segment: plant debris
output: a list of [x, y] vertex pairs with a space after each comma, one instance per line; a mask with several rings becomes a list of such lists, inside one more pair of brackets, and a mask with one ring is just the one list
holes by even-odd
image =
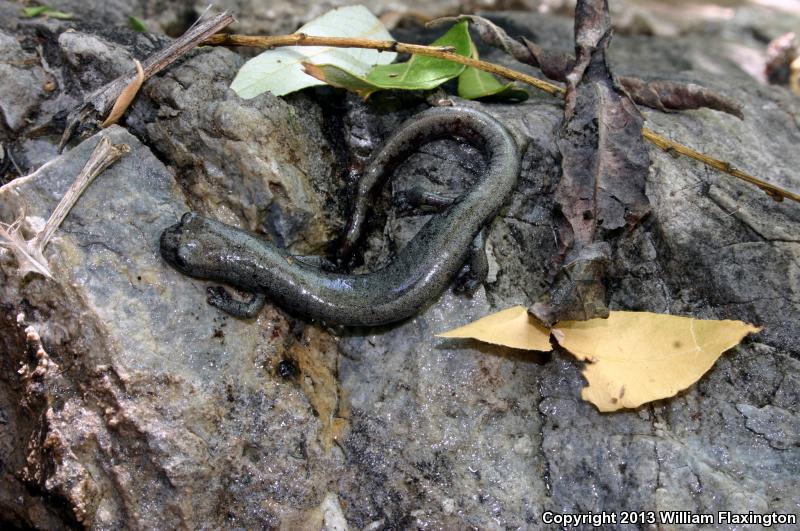
[[572, 71], [567, 76], [567, 91], [565, 99], [565, 120], [559, 132], [557, 143], [562, 156], [562, 176], [555, 192], [555, 200], [565, 218], [557, 225], [565, 266], [559, 273], [549, 294], [532, 307], [534, 314], [546, 324], [565, 319], [587, 319], [607, 316], [604, 281], [610, 248], [604, 241], [613, 230], [633, 226], [650, 212], [650, 206], [644, 191], [649, 168], [649, 156], [641, 133], [643, 120], [638, 110], [626, 93], [618, 88], [606, 61], [606, 52], [611, 36], [611, 25], [605, 0], [579, 1], [575, 17], [575, 35], [577, 58]]
[[578, 359], [587, 362], [583, 374], [589, 384], [580, 392], [583, 399], [592, 403], [601, 411], [606, 412], [626, 408], [634, 408], [648, 402], [669, 397], [689, 387], [711, 368], [722, 353], [737, 345], [744, 337], [761, 329], [745, 322], [728, 320], [706, 320], [645, 312], [630, 312], [614, 311], [605, 319], [559, 322], [552, 332], [558, 343]]
[[748, 334], [760, 332], [761, 328], [740, 321], [726, 320], [703, 320], [694, 318], [645, 312], [611, 311], [608, 318], [577, 321], [559, 321], [550, 331], [534, 321], [523, 307], [517, 306], [487, 316], [462, 327], [436, 335], [445, 338], [469, 338], [493, 344], [529, 350], [550, 351], [549, 334], [569, 353], [586, 364], [583, 373], [589, 385], [580, 392], [582, 399], [592, 403], [602, 412], [638, 407], [645, 403], [670, 397], [692, 385], [710, 369], [722, 353], [734, 347]]
[[[9, 250], [17, 259], [17, 272], [22, 277], [31, 272], [36, 272], [48, 278], [54, 277], [42, 253], [56, 230], [85, 190], [98, 175], [131, 149], [125, 144], [113, 145], [107, 138], [102, 138], [94, 149], [80, 173], [64, 195], [43, 227], [30, 240], [26, 240], [22, 233], [23, 225], [27, 218], [24, 213], [11, 224], [0, 224], [0, 246]], [[20, 182], [19, 179], [5, 186], [14, 186]], [[35, 173], [21, 179], [34, 178]]]
[[[618, 84], [628, 92], [632, 100], [637, 104], [663, 111], [672, 111], [708, 108], [743, 118], [741, 106], [731, 99], [720, 95], [708, 89], [692, 83], [683, 83], [665, 80], [645, 80], [633, 77], [620, 76], [617, 80]], [[468, 19], [484, 43], [502, 50], [521, 62], [539, 68], [547, 78], [568, 84], [568, 77], [575, 67], [575, 57], [564, 51], [544, 48], [523, 37], [518, 40], [511, 37], [502, 29], [489, 20], [475, 15], [461, 15], [458, 20]], [[452, 20], [452, 18], [444, 18], [433, 22]]]
[[144, 81], [144, 73], [141, 64], [138, 60], [134, 60], [136, 71], [136, 76], [129, 85], [125, 87], [118, 97], [105, 121], [101, 124], [100, 128], [105, 128], [117, 122], [128, 108], [137, 94]]

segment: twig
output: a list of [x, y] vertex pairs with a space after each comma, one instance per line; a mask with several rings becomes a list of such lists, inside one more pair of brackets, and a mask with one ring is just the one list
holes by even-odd
[[32, 240], [33, 244], [44, 248], [51, 238], [53, 233], [61, 224], [73, 206], [96, 177], [122, 156], [130, 151], [130, 147], [126, 144], [112, 144], [107, 138], [103, 137], [94, 149], [80, 173], [61, 199], [43, 228]]
[[694, 150], [686, 146], [670, 140], [647, 128], [642, 128], [642, 136], [661, 149], [668, 152], [673, 151], [698, 161], [706, 165], [752, 184], [758, 187], [773, 199], [779, 202], [786, 198], [800, 203], [800, 194], [785, 190], [748, 174], [734, 167], [729, 163], [709, 156]]
[[52, 274], [43, 255], [44, 249], [71, 209], [86, 189], [97, 176], [122, 156], [130, 151], [130, 147], [125, 144], [114, 145], [104, 136], [92, 152], [83, 168], [57, 205], [42, 229], [38, 231], [32, 239], [26, 241], [22, 236], [21, 229], [25, 216], [23, 216], [10, 225], [0, 224], [0, 245], [9, 249], [16, 257], [20, 274], [24, 276], [28, 271], [35, 271], [51, 279]]
[[[325, 46], [347, 48], [364, 48], [429, 56], [458, 63], [498, 75], [505, 78], [523, 82], [554, 96], [562, 96], [566, 93], [562, 87], [509, 68], [491, 63], [459, 55], [445, 48], [403, 43], [393, 41], [340, 37], [319, 37], [300, 33], [291, 35], [273, 36], [256, 36], [217, 34], [208, 38], [204, 43], [210, 45], [243, 46], [270, 48], [286, 46]], [[800, 195], [771, 184], [735, 168], [730, 164], [693, 150], [681, 144], [672, 141], [647, 128], [642, 128], [642, 134], [646, 139], [661, 149], [678, 153], [696, 160], [717, 170], [757, 186], [773, 199], [780, 202], [784, 197], [800, 203]]]
[[220, 34], [211, 36], [204, 44], [234, 46], [244, 46], [270, 48], [285, 46], [325, 46], [347, 48], [367, 48], [385, 51], [423, 55], [450, 61], [477, 68], [510, 79], [522, 81], [552, 95], [560, 95], [564, 93], [564, 89], [558, 86], [506, 67], [478, 60], [457, 54], [449, 47], [435, 47], [403, 43], [391, 40], [378, 40], [342, 37], [318, 37], [299, 33], [290, 35], [276, 36], [260, 36], [230, 35]]
[[[143, 77], [145, 81], [165, 68], [197, 46], [210, 36], [219, 31], [234, 21], [234, 17], [225, 11], [207, 20], [199, 22], [163, 49], [153, 54], [142, 63]], [[138, 75], [138, 70], [120, 76], [85, 97], [83, 102], [71, 111], [67, 118], [67, 125], [57, 148], [60, 153], [75, 131], [79, 124], [92, 120], [99, 122], [107, 115], [123, 91]]]

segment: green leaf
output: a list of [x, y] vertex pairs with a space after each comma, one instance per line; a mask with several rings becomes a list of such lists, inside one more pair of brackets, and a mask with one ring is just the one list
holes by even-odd
[[131, 15], [128, 19], [129, 24], [132, 29], [138, 32], [148, 32], [147, 28], [143, 21], [135, 16]]
[[[447, 60], [417, 55], [413, 55], [410, 60], [404, 63], [376, 66], [365, 76], [356, 74], [334, 65], [326, 64], [312, 65], [304, 64], [305, 72], [330, 85], [356, 92], [364, 98], [379, 90], [393, 89], [414, 90], [427, 90], [432, 89], [464, 72], [464, 65]], [[469, 56], [471, 41], [469, 36], [467, 22], [463, 21], [456, 24], [444, 35], [432, 43], [431, 46], [452, 46], [459, 55]]]
[[35, 6], [21, 9], [25, 17], [35, 17], [43, 14], [45, 11], [53, 9], [46, 6]]
[[[303, 64], [328, 64], [337, 66], [355, 75], [364, 76], [374, 65], [392, 63], [398, 54], [391, 52], [381, 52], [371, 49], [295, 46], [266, 51], [249, 60], [242, 66], [231, 84], [231, 88], [242, 98], [252, 98], [268, 91], [276, 95], [284, 95], [310, 86], [321, 85], [325, 83], [304, 73]], [[296, 31], [314, 36], [365, 38], [381, 40], [394, 40], [383, 24], [365, 7], [358, 5], [334, 9], [311, 21]]]
[[[518, 87], [512, 82], [505, 84], [500, 83], [492, 74], [472, 67], [467, 67], [458, 78], [458, 95], [463, 98], [473, 100], [480, 99], [484, 99], [508, 101], [525, 101], [529, 96], [528, 92], [523, 89]], [[480, 59], [474, 43], [471, 43], [472, 52], [471, 56], [476, 59]]]
[[327, 84], [334, 87], [341, 88], [355, 92], [365, 99], [375, 92], [382, 89], [369, 81], [363, 77], [357, 76], [345, 70], [334, 65], [317, 65], [307, 62], [302, 63], [306, 74], [320, 80], [321, 84]]
[[66, 20], [74, 18], [74, 14], [58, 11], [48, 6], [34, 6], [21, 9], [24, 16], [31, 18], [39, 16], [46, 16], [52, 18]]
[[[367, 80], [384, 89], [390, 88], [412, 90], [424, 90], [436, 88], [443, 83], [460, 75], [464, 71], [465, 66], [451, 61], [420, 55], [413, 55], [409, 61], [403, 63], [380, 66], [373, 68], [367, 75]], [[467, 21], [462, 21], [451, 27], [445, 34], [429, 45], [435, 47], [453, 47], [458, 55], [469, 56], [471, 44]]]

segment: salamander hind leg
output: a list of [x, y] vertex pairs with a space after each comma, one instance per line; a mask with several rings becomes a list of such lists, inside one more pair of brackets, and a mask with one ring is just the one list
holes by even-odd
[[485, 280], [488, 274], [489, 268], [488, 260], [485, 247], [486, 243], [485, 228], [476, 236], [471, 245], [469, 257], [467, 263], [461, 271], [455, 281], [455, 292], [464, 293], [472, 297]]
[[224, 287], [220, 286], [214, 286], [207, 288], [208, 295], [207, 303], [235, 317], [242, 318], [252, 318], [256, 316], [266, 303], [266, 296], [262, 293], [253, 293], [249, 301], [241, 301], [234, 299]]
[[323, 256], [315, 255], [292, 255], [292, 258], [303, 263], [327, 272], [337, 272], [338, 270], [337, 265]]

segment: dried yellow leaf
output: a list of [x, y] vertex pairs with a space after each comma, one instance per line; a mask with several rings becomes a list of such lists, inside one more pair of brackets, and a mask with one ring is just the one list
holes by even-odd
[[454, 338], [467, 338], [504, 346], [521, 349], [544, 351], [552, 350], [549, 340], [550, 331], [537, 323], [524, 306], [516, 306], [482, 318], [467, 325], [437, 335], [437, 337]]
[[553, 329], [553, 334], [561, 345], [577, 358], [588, 362], [583, 373], [589, 385], [582, 390], [582, 398], [595, 404], [600, 411], [613, 411], [623, 408], [635, 408], [647, 402], [672, 396], [691, 385], [709, 370], [722, 353], [738, 344], [746, 335], [760, 331], [760, 328], [744, 322], [728, 320], [718, 321], [643, 312], [618, 312], [610, 312], [608, 319], [559, 322]]

